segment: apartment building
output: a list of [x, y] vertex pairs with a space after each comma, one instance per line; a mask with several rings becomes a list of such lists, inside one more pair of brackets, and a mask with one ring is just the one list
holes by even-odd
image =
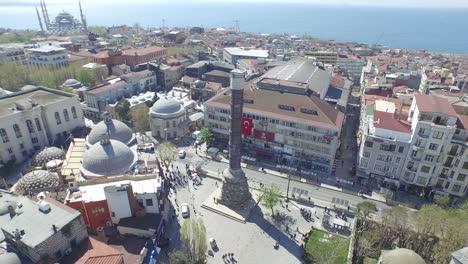
[[57, 68], [68, 66], [69, 62], [69, 57], [67, 53], [65, 48], [53, 46], [43, 46], [35, 48], [28, 49], [26, 55], [26, 59], [29, 65], [38, 67]]

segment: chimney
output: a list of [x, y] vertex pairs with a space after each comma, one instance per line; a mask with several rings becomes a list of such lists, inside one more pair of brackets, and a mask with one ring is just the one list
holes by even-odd
[[57, 231], [57, 226], [54, 224], [52, 224], [52, 227], [55, 234]]
[[14, 206], [9, 205], [8, 208], [9, 213], [11, 220], [16, 214], [16, 212], [14, 208], [12, 207]]

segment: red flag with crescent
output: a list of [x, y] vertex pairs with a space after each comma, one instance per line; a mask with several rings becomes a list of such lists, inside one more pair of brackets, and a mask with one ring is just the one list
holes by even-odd
[[252, 135], [253, 121], [252, 119], [248, 118], [242, 118], [242, 134], [248, 136]]

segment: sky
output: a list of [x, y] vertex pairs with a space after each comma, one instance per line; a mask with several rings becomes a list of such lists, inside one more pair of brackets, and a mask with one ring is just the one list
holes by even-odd
[[[157, 4], [194, 4], [210, 2], [211, 3], [239, 3], [243, 4], [254, 3], [279, 3], [283, 4], [287, 3], [302, 4], [340, 5], [353, 6], [380, 6], [403, 7], [422, 7], [427, 8], [434, 7], [457, 8], [468, 8], [468, 0], [81, 0], [82, 4], [91, 3], [107, 4], [130, 3], [135, 3], [142, 4], [146, 3]], [[40, 0], [0, 0], [0, 6], [22, 6], [37, 5]], [[77, 0], [46, 0], [46, 4], [76, 4]]]

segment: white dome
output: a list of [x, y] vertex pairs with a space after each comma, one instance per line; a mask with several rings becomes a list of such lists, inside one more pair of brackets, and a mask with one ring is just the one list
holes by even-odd
[[54, 187], [59, 185], [59, 178], [57, 174], [44, 170], [37, 170], [29, 173], [25, 175], [18, 181], [17, 186], [17, 190], [25, 191], [29, 192], [38, 189], [43, 188]]
[[127, 125], [120, 121], [112, 119], [108, 119], [100, 122], [93, 127], [87, 138], [88, 145], [93, 145], [97, 143], [101, 140], [102, 136], [108, 133], [110, 138], [121, 142], [127, 145], [131, 145], [135, 141], [135, 137], [131, 129]]
[[180, 111], [183, 107], [179, 102], [172, 98], [171, 98], [164, 97], [159, 99], [159, 100], [155, 102], [151, 109], [152, 112], [156, 114], [174, 114]]
[[82, 163], [82, 172], [85, 177], [117, 175], [124, 173], [132, 168], [137, 163], [137, 157], [127, 145], [119, 141], [111, 139], [108, 143], [102, 142], [92, 146], [84, 153]]

